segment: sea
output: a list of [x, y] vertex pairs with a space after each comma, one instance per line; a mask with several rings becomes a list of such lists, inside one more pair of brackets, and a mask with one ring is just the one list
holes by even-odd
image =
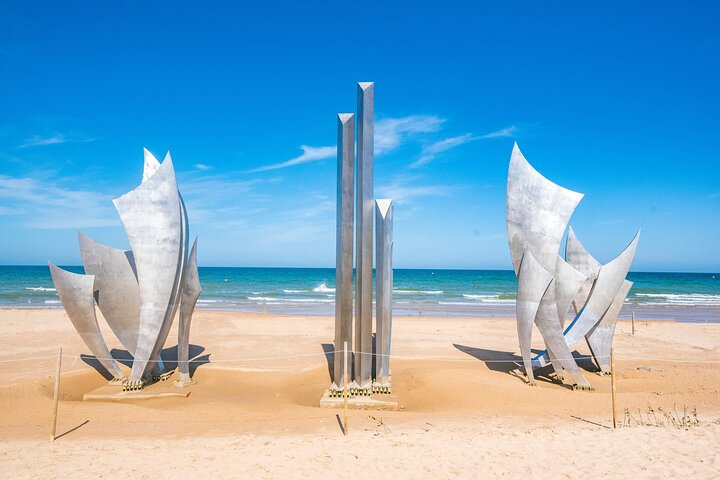
[[[199, 272], [203, 290], [197, 308], [262, 313], [298, 315], [334, 315], [335, 271], [331, 268], [200, 267]], [[394, 269], [393, 315], [476, 317], [511, 317], [515, 314], [516, 280], [512, 270]], [[673, 320], [683, 322], [705, 322], [720, 323], [720, 274], [704, 273], [677, 273], [631, 272], [627, 278], [634, 283], [620, 316], [621, 320], [629, 318], [634, 312], [637, 320]], [[0, 308], [62, 308], [61, 302], [55, 291], [47, 266], [0, 266]], [[65, 266], [71, 271], [82, 273], [82, 266]]]

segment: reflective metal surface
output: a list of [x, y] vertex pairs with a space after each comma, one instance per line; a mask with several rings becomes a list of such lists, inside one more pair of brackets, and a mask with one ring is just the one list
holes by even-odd
[[117, 337], [130, 354], [134, 356], [137, 343], [140, 309], [140, 297], [133, 256], [132, 252], [110, 247], [96, 241], [78, 231], [79, 244], [82, 261], [86, 274], [95, 276], [94, 284], [95, 298], [102, 315]]
[[68, 316], [76, 330], [92, 353], [108, 372], [117, 380], [123, 379], [124, 375], [117, 363], [113, 358], [100, 331], [96, 317], [93, 293], [94, 277], [90, 275], [76, 274], [60, 268], [49, 262], [50, 273], [57, 292]]
[[610, 352], [612, 345], [615, 330], [619, 314], [623, 306], [625, 300], [634, 282], [625, 280], [610, 306], [603, 316], [599, 323], [594, 326], [586, 335], [586, 339], [591, 350], [592, 354], [602, 373], [609, 374], [611, 370], [610, 361]]
[[575, 319], [567, 328], [565, 332], [565, 338], [568, 346], [572, 348], [599, 322], [615, 298], [624, 282], [632, 262], [640, 236], [639, 231], [632, 241], [624, 251], [614, 259], [601, 267], [596, 280], [592, 288], [590, 296], [584, 306]]
[[[344, 384], [344, 346], [347, 341], [348, 349], [352, 349], [353, 291], [353, 245], [354, 223], [354, 170], [355, 166], [354, 151], [355, 147], [354, 134], [355, 123], [353, 114], [339, 114], [337, 128], [337, 200], [336, 231], [336, 273], [334, 363], [332, 384], [331, 389], [338, 391], [342, 389]], [[352, 369], [349, 365], [347, 371], [351, 373]]]
[[592, 286], [596, 279], [601, 267], [601, 263], [591, 256], [586, 250], [577, 237], [572, 227], [569, 227], [566, 244], [565, 260], [577, 270], [586, 276], [586, 280], [581, 285], [576, 296], [573, 301], [573, 303], [576, 314], [580, 311], [589, 297]]
[[146, 377], [157, 359], [157, 353], [164, 342], [161, 334], [168, 321], [172, 322], [178, 303], [178, 297], [187, 245], [186, 223], [171, 159], [168, 157], [152, 176], [134, 190], [113, 200], [127, 234], [135, 259], [140, 297], [140, 309], [138, 341], [130, 379], [130, 383], [139, 382]]
[[356, 290], [355, 313], [355, 360], [354, 379], [360, 389], [370, 390], [372, 381], [372, 300], [373, 250], [374, 184], [373, 180], [374, 160], [374, 82], [358, 83], [357, 98], [358, 124], [357, 143], [357, 171], [356, 186], [357, 206], [356, 229]]
[[194, 310], [198, 299], [202, 291], [199, 276], [197, 261], [197, 238], [193, 244], [186, 264], [184, 273], [180, 299], [178, 337], [178, 367], [179, 379], [175, 383], [176, 386], [183, 386], [192, 383], [190, 376], [189, 365], [189, 340], [191, 323]]
[[393, 247], [393, 224], [394, 208], [392, 200], [382, 199], [376, 201], [376, 217], [375, 221], [376, 233], [376, 300], [375, 373], [377, 387], [391, 387], [390, 355], [391, 351], [392, 321], [393, 277], [392, 263]]

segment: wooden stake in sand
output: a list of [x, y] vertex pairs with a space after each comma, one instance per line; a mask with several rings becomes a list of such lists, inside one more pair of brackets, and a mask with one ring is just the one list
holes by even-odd
[[617, 423], [616, 400], [616, 372], [614, 362], [613, 348], [611, 347], [610, 353], [611, 379], [612, 410], [613, 428], [617, 428]]
[[344, 343], [344, 371], [343, 375], [344, 381], [344, 393], [343, 398], [344, 418], [343, 431], [344, 435], [347, 435], [348, 429], [348, 415], [347, 411], [348, 397], [348, 344], [346, 340]]
[[635, 313], [636, 312], [632, 311], [631, 323], [632, 331], [632, 335], [636, 334], [635, 333]]
[[62, 348], [60, 348], [58, 354], [57, 361], [57, 365], [54, 388], [53, 408], [53, 412], [51, 432], [51, 441], [54, 441], [56, 437], [56, 426], [57, 422], [58, 402], [59, 398], [60, 378], [61, 369], [62, 353]]

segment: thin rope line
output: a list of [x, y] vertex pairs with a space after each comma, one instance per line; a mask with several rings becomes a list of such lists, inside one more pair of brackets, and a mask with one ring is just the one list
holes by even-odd
[[[484, 359], [476, 357], [472, 359], [451, 357], [384, 354], [376, 354], [365, 352], [358, 353], [379, 357], [387, 357], [400, 360], [439, 360], [455, 362], [510, 363], [519, 364], [523, 362], [523, 358], [511, 359]], [[190, 364], [201, 363], [215, 363], [252, 362], [284, 359], [305, 358], [338, 353], [344, 353], [344, 351], [334, 350], [322, 353], [317, 353], [290, 355], [263, 357], [209, 360], [194, 359], [186, 361], [173, 360], [163, 360], [163, 363], [186, 363]], [[686, 358], [648, 357], [636, 356], [616, 355], [615, 358], [625, 360], [636, 360], [675, 363], [720, 364], [720, 360], [695, 360]], [[111, 360], [121, 362], [134, 360], [129, 358], [97, 357], [90, 355], [77, 355], [63, 354], [62, 358], [75, 359]], [[0, 360], [0, 363], [7, 363], [57, 358], [57, 355], [44, 355]], [[555, 358], [559, 361], [574, 360], [610, 359], [608, 355], [601, 356], [581, 355], [568, 358]], [[146, 362], [149, 363], [160, 363], [159, 359]], [[358, 352], [347, 352], [357, 354]]]

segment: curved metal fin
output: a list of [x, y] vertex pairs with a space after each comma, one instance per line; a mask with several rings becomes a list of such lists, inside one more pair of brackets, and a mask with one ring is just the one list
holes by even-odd
[[94, 276], [90, 275], [76, 274], [60, 268], [49, 262], [50, 273], [57, 292], [68, 316], [76, 330], [92, 353], [108, 372], [116, 379], [124, 378], [123, 372], [112, 357], [99, 328], [96, 316], [93, 295]]
[[94, 288], [96, 292], [96, 301], [103, 316], [117, 337], [130, 354], [134, 356], [137, 344], [140, 310], [140, 301], [138, 284], [132, 252], [107, 246], [94, 240], [81, 232], [78, 232], [79, 245], [83, 265], [86, 273], [95, 277]]
[[559, 256], [557, 257], [556, 280], [556, 301], [558, 317], [560, 321], [561, 328], [564, 328], [564, 326], [568, 310], [580, 287], [586, 281], [587, 276], [576, 269]]
[[532, 167], [522, 154], [516, 142], [513, 149], [509, 166], [506, 199], [506, 218], [511, 257], [517, 275], [523, 254], [528, 249], [532, 251], [535, 258], [548, 272], [554, 272], [560, 244], [570, 217], [584, 194], [566, 189], [545, 178]]
[[180, 307], [178, 337], [178, 361], [179, 381], [186, 383], [190, 381], [189, 364], [189, 338], [192, 316], [198, 299], [202, 291], [197, 264], [197, 238], [196, 238], [191, 249], [185, 268], [183, 279], [180, 301]]
[[144, 163], [143, 174], [141, 183], [145, 183], [149, 178], [153, 176], [160, 167], [160, 163], [157, 159], [147, 148], [143, 148], [144, 154]]
[[588, 299], [585, 305], [565, 331], [565, 338], [568, 346], [572, 348], [597, 324], [606, 312], [615, 298], [623, 283], [632, 263], [640, 235], [639, 231], [625, 250], [614, 259], [601, 267]]
[[573, 301], [576, 314], [583, 308], [588, 298], [594, 282], [601, 268], [602, 264], [589, 254], [577, 237], [572, 227], [569, 227], [566, 244], [565, 257], [566, 262], [586, 276], [586, 280], [581, 284]]
[[536, 318], [540, 303], [553, 278], [551, 273], [542, 267], [529, 250], [525, 250], [518, 270], [518, 287], [516, 304], [518, 337], [525, 370], [529, 383], [534, 384], [534, 378], [531, 360], [532, 325]]
[[610, 306], [603, 316], [599, 323], [592, 328], [585, 337], [591, 350], [593, 357], [603, 373], [610, 373], [610, 352], [619, 315], [625, 300], [634, 282], [625, 280], [617, 293]]
[[148, 373], [148, 365], [155, 362], [162, 344], [158, 345], [163, 327], [172, 322], [178, 303], [178, 293], [186, 251], [186, 226], [172, 162], [168, 160], [161, 165], [156, 172], [137, 188], [113, 200], [127, 234], [135, 259], [140, 297], [139, 336], [130, 381], [136, 382], [144, 379]]

